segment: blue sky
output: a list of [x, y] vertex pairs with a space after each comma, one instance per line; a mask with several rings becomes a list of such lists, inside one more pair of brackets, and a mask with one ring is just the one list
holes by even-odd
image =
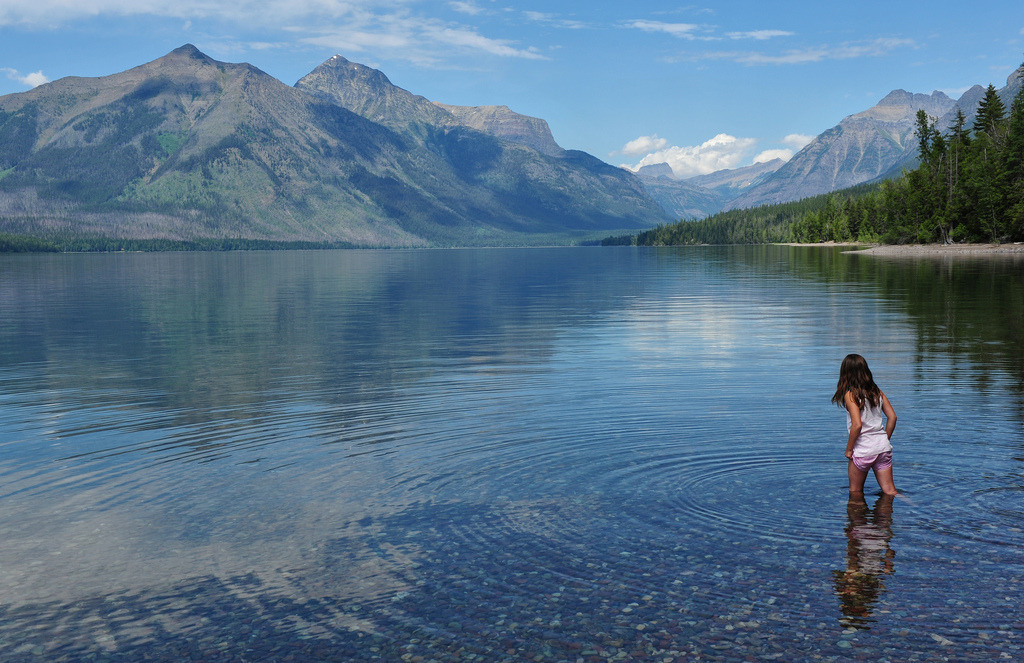
[[545, 118], [562, 147], [584, 150], [618, 166], [670, 159], [678, 175], [687, 176], [791, 154], [813, 136], [877, 102], [893, 88], [929, 93], [938, 88], [954, 97], [973, 84], [1004, 86], [1006, 77], [1024, 61], [1024, 4], [1019, 0], [975, 2], [782, 2], [742, 0], [691, 4], [641, 0], [573, 2], [518, 0], [235, 0], [0, 0], [0, 94], [14, 93], [63, 76], [99, 76], [115, 73], [157, 58], [187, 42], [219, 60], [250, 63], [290, 85], [334, 54], [381, 69], [395, 84], [433, 100], [460, 105], [504, 104], [521, 113]]

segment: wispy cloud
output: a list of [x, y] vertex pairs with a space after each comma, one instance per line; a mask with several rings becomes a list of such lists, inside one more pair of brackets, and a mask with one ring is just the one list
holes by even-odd
[[641, 30], [648, 32], [663, 33], [676, 37], [691, 40], [699, 40], [714, 41], [726, 38], [737, 40], [753, 40], [764, 41], [781, 37], [793, 36], [795, 33], [789, 31], [776, 29], [764, 29], [748, 31], [737, 31], [727, 32], [722, 35], [718, 34], [714, 26], [689, 23], [666, 22], [653, 20], [637, 19], [623, 23], [624, 27]]
[[[242, 25], [267, 27], [296, 35], [299, 43], [323, 46], [338, 51], [364, 52], [377, 50], [391, 59], [403, 59], [423, 64], [435, 64], [468, 54], [536, 60], [547, 59], [538, 48], [510, 39], [487, 35], [478, 27], [458, 21], [445, 20], [432, 14], [429, 4], [394, 0], [244, 0], [236, 3], [226, 3], [213, 0], [181, 0], [169, 3], [162, 0], [78, 0], [72, 4], [65, 0], [1, 0], [0, 5], [0, 26], [18, 24], [37, 27], [54, 27], [80, 18], [99, 16], [152, 16], [184, 19], [191, 22], [201, 19], [225, 20]], [[451, 0], [447, 7], [463, 15], [474, 16], [484, 11], [474, 0]]]
[[424, 28], [422, 34], [430, 38], [437, 43], [486, 53], [499, 56], [532, 59], [548, 59], [533, 49], [522, 49], [514, 46], [515, 42], [508, 40], [490, 38], [482, 35], [471, 29], [465, 28], [454, 28], [428, 24]]
[[[219, 0], [177, 0], [173, 3], [162, 0], [23, 0], [1, 0], [0, 5], [0, 25], [20, 25], [45, 28], [62, 25], [78, 19], [98, 17], [119, 18], [130, 16], [149, 16], [179, 18], [195, 22], [202, 19], [224, 19], [248, 26], [279, 26], [312, 18], [323, 20], [358, 20], [362, 17], [409, 13], [418, 5], [429, 4], [398, 0], [236, 0], [230, 3]], [[474, 0], [450, 0], [464, 9], [471, 9]]]
[[304, 43], [326, 47], [339, 52], [361, 52], [371, 49], [377, 48], [408, 53], [414, 49], [415, 41], [415, 36], [408, 31], [397, 29], [383, 30], [363, 29], [353, 26], [348, 26], [340, 28], [326, 28], [315, 30], [308, 30], [296, 27], [288, 29], [297, 33], [307, 33], [306, 37], [300, 37], [300, 41]]
[[881, 38], [866, 42], [854, 42], [835, 45], [828, 45], [798, 49], [791, 49], [776, 53], [745, 51], [713, 51], [684, 56], [679, 59], [702, 60], [730, 60], [741, 64], [754, 65], [775, 65], [802, 64], [832, 60], [841, 60], [868, 57], [881, 57], [901, 47], [912, 47], [916, 45], [915, 40], [902, 38]]
[[529, 20], [539, 22], [550, 22], [556, 20], [556, 16], [553, 14], [545, 12], [533, 11], [524, 11], [523, 13]]
[[[156, 0], [79, 0], [75, 2], [66, 2], [62, 0], [4, 0], [0, 5], [0, 26], [19, 25], [34, 27], [52, 28], [80, 18], [108, 15], [117, 16], [148, 15], [182, 18], [200, 17], [227, 13], [225, 9], [218, 8], [215, 4], [198, 0], [184, 0], [174, 3], [167, 3], [163, 6]], [[254, 10], [254, 6], [250, 4], [249, 9]]]
[[739, 166], [750, 154], [757, 142], [756, 139], [737, 137], [722, 133], [697, 146], [673, 146], [651, 152], [634, 165], [625, 167], [635, 171], [644, 166], [662, 163], [667, 163], [678, 178], [687, 178]]
[[456, 11], [462, 13], [475, 16], [484, 12], [484, 9], [472, 2], [456, 1], [452, 1], [448, 3], [451, 8]]
[[766, 40], [778, 37], [793, 36], [793, 32], [781, 30], [769, 30], [759, 30], [743, 32], [729, 32], [725, 35], [732, 39], [743, 39]]
[[441, 66], [460, 56], [477, 56], [484, 55], [532, 60], [549, 59], [535, 47], [525, 46], [514, 40], [491, 37], [472, 26], [443, 20], [403, 10], [386, 13], [374, 13], [359, 10], [351, 12], [340, 19], [325, 22], [321, 25], [294, 25], [286, 29], [298, 35], [298, 42], [324, 47], [340, 53], [370, 53], [378, 57], [404, 60], [424, 66]]
[[656, 32], [665, 33], [677, 37], [689, 39], [694, 39], [697, 37], [696, 32], [702, 28], [699, 25], [690, 23], [672, 23], [648, 20], [632, 20], [625, 23], [625, 27], [642, 30], [648, 32]]
[[49, 82], [49, 78], [45, 76], [41, 70], [39, 71], [23, 75], [17, 69], [7, 68], [0, 68], [0, 71], [4, 72], [9, 79], [18, 81], [24, 85], [33, 88]]
[[586, 22], [574, 19], [567, 19], [560, 15], [545, 12], [533, 11], [524, 11], [523, 14], [528, 20], [538, 23], [542, 23], [558, 27], [569, 29], [581, 29], [589, 26]]
[[280, 42], [247, 41], [249, 42], [245, 42], [245, 48], [256, 51], [262, 51], [282, 48], [285, 45]]

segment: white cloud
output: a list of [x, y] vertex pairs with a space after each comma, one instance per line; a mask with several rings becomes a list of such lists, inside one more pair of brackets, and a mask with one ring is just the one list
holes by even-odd
[[542, 60], [548, 59], [534, 47], [522, 47], [515, 41], [489, 37], [470, 27], [409, 13], [373, 14], [361, 11], [350, 14], [343, 20], [333, 20], [323, 27], [287, 27], [290, 32], [306, 35], [298, 37], [300, 42], [325, 47], [339, 53], [368, 51], [394, 59], [402, 59], [422, 65], [434, 66], [457, 55], [478, 56], [482, 54], [519, 59]]
[[535, 11], [524, 11], [523, 15], [528, 19], [535, 22], [547, 24], [568, 29], [579, 29], [587, 27], [586, 23], [576, 20], [563, 18], [555, 14]]
[[535, 11], [524, 11], [523, 14], [530, 20], [538, 22], [550, 22], [556, 19], [555, 15], [550, 13]]
[[625, 166], [635, 171], [643, 166], [664, 163], [668, 163], [677, 177], [686, 178], [739, 166], [748, 155], [757, 141], [751, 138], [740, 138], [721, 133], [698, 146], [679, 147], [674, 146], [652, 152], [643, 157], [635, 166]]
[[770, 162], [776, 159], [781, 159], [784, 161], [791, 159], [794, 153], [792, 149], [770, 149], [761, 152], [753, 158], [752, 162], [753, 164]]
[[30, 73], [22, 76], [17, 70], [10, 68], [0, 68], [10, 79], [15, 80], [25, 85], [33, 88], [46, 83], [50, 82], [49, 78], [45, 76], [41, 70], [36, 72]]
[[[459, 56], [491, 55], [500, 57], [539, 60], [548, 59], [536, 48], [513, 40], [488, 36], [472, 25], [437, 18], [427, 13], [427, 6], [402, 0], [243, 0], [231, 3], [206, 0], [75, 0], [0, 0], [0, 26], [19, 24], [38, 27], [55, 27], [79, 18], [98, 16], [153, 16], [179, 18], [192, 23], [200, 19], [218, 19], [238, 22], [246, 25], [279, 28], [298, 36], [299, 42], [327, 47], [336, 52], [388, 51], [376, 54], [425, 64], [435, 64]], [[472, 15], [482, 10], [474, 0], [450, 0], [449, 7], [464, 14]]]
[[257, 51], [261, 51], [282, 48], [284, 44], [277, 42], [249, 41], [251, 42], [246, 42], [246, 48]]
[[20, 25], [50, 28], [82, 18], [100, 17], [151, 16], [178, 18], [194, 22], [200, 19], [215, 18], [236, 21], [247, 25], [280, 26], [309, 19], [326, 20], [356, 20], [369, 15], [401, 14], [407, 12], [410, 3], [403, 0], [237, 0], [233, 2], [224, 2], [217, 0], [178, 0], [171, 2], [162, 0], [1, 0], [0, 5], [0, 25]]
[[794, 32], [779, 30], [755, 30], [757, 31], [739, 32], [730, 32], [725, 35], [733, 39], [745, 39], [766, 40], [777, 37], [790, 36], [794, 35]]
[[695, 38], [694, 34], [700, 27], [699, 25], [687, 23], [669, 23], [657, 21], [645, 20], [634, 20], [626, 23], [626, 27], [638, 29], [649, 32], [661, 32], [669, 34], [673, 36], [691, 39]]
[[424, 27], [423, 34], [431, 38], [440, 44], [458, 47], [505, 57], [513, 57], [531, 59], [548, 59], [534, 50], [526, 50], [514, 47], [514, 41], [488, 38], [470, 29], [445, 27], [429, 24]]
[[628, 156], [636, 156], [662, 149], [668, 145], [668, 140], [659, 137], [655, 134], [650, 136], [642, 136], [629, 142], [619, 151], [613, 154], [620, 154]]
[[[703, 40], [714, 41], [723, 38], [714, 34], [715, 30], [713, 26], [685, 23], [674, 23], [641, 19], [624, 22], [625, 27], [651, 32], [659, 32], [690, 40]], [[763, 41], [778, 37], [791, 36], [795, 33], [789, 31], [773, 29], [765, 29], [761, 30], [726, 32], [724, 36], [735, 40], [742, 39], [750, 39]]]
[[915, 40], [898, 38], [881, 38], [866, 42], [849, 43], [787, 50], [780, 53], [771, 53], [744, 51], [724, 51], [708, 52], [695, 55], [691, 59], [731, 60], [738, 63], [752, 65], [773, 65], [802, 64], [832, 60], [840, 60], [867, 57], [877, 57], [885, 55], [898, 48], [916, 46]]
[[782, 142], [795, 150], [799, 150], [811, 142], [817, 136], [802, 134], [789, 134], [783, 138]]
[[452, 1], [447, 4], [454, 10], [458, 12], [470, 15], [476, 15], [482, 13], [484, 10], [472, 2]]
[[[374, 48], [383, 48], [395, 50], [411, 49], [412, 45], [411, 35], [397, 33], [375, 32], [356, 30], [338, 30], [300, 39], [304, 43], [326, 47], [337, 52], [360, 52]], [[410, 56], [408, 59], [417, 59]]]
[[23, 77], [19, 78], [21, 82], [32, 87], [36, 87], [49, 82], [49, 79], [45, 76], [41, 70], [36, 72], [30, 73]]

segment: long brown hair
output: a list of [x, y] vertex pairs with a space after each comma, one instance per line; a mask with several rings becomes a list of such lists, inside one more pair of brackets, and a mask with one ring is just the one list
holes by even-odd
[[863, 408], [866, 400], [872, 407], [876, 407], [881, 399], [881, 391], [874, 381], [866, 360], [860, 354], [848, 354], [842, 362], [836, 392], [830, 401], [841, 407], [845, 407], [844, 399], [847, 392], [852, 393], [853, 397], [859, 408]]

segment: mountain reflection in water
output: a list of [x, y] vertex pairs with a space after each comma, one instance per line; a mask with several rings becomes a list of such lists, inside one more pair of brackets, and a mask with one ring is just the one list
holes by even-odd
[[[831, 249], [783, 247], [587, 248], [579, 249], [0, 256], [0, 660], [34, 660], [585, 660], [867, 660], [1024, 658], [1018, 598], [1024, 591], [1022, 492], [1024, 488], [1022, 273], [1010, 263], [885, 261]], [[897, 483], [908, 500], [847, 503], [844, 416], [829, 402], [841, 358], [850, 351], [863, 353], [901, 417], [893, 442]]]

